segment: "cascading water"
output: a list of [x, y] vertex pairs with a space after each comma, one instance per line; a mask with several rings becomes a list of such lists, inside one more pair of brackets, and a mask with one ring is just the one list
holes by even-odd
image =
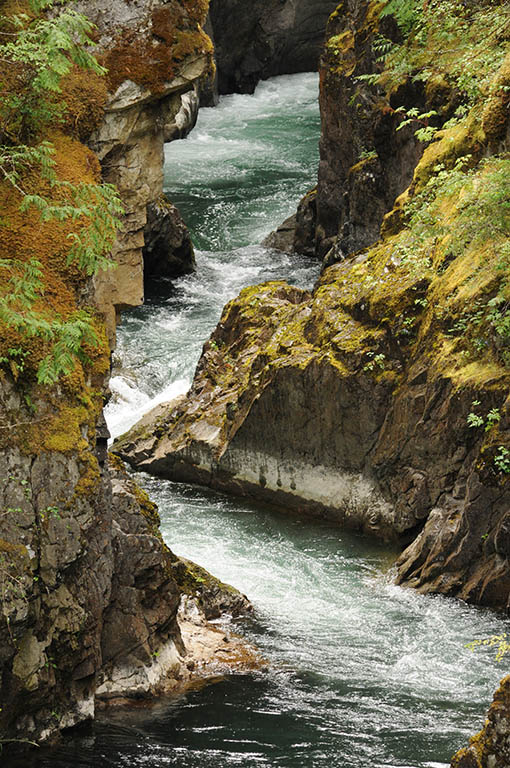
[[[480, 725], [491, 694], [504, 669], [497, 666], [489, 649], [471, 653], [465, 643], [503, 631], [504, 621], [489, 612], [439, 597], [426, 597], [393, 586], [388, 571], [395, 554], [388, 547], [319, 522], [300, 520], [196, 488], [140, 476], [140, 480], [160, 507], [164, 537], [176, 553], [193, 559], [246, 593], [255, 604], [256, 619], [239, 627], [259, 646], [269, 665], [266, 672], [232, 678], [145, 709], [104, 716], [88, 737], [75, 736], [60, 749], [22, 763], [40, 768], [76, 766], [150, 768], [169, 766], [200, 768], [272, 766], [314, 768], [441, 767]], [[290, 257], [253, 245], [292, 211], [301, 194], [312, 185], [317, 165], [318, 116], [316, 75], [302, 75], [275, 79], [261, 85], [254, 96], [226, 96], [215, 110], [202, 110], [197, 128], [187, 140], [168, 147], [167, 189], [192, 229], [199, 251], [197, 274], [177, 281], [166, 298], [157, 298], [125, 317], [119, 330], [118, 358], [122, 366], [111, 383], [115, 396], [107, 414], [112, 431], [118, 435], [152, 405], [187, 389], [203, 342], [217, 322], [223, 305], [245, 285], [268, 279], [287, 279], [301, 285], [312, 285], [319, 266], [297, 257]]]

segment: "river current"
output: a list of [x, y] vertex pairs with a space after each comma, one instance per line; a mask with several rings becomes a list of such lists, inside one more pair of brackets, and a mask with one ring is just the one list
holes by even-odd
[[[316, 521], [302, 520], [205, 490], [136, 475], [159, 506], [165, 539], [175, 552], [196, 561], [246, 593], [255, 605], [255, 618], [235, 626], [257, 645], [270, 665], [267, 671], [229, 678], [140, 710], [102, 715], [89, 733], [71, 735], [60, 748], [19, 763], [34, 768], [162, 768], [166, 766], [197, 768], [277, 766], [287, 768], [439, 768], [479, 728], [497, 682], [505, 671], [489, 648], [470, 652], [465, 644], [504, 631], [505, 623], [492, 613], [441, 597], [425, 596], [393, 586], [391, 566], [396, 553], [387, 546]], [[197, 274], [159, 285], [145, 306], [126, 314], [118, 331], [117, 369], [107, 418], [112, 432], [118, 435], [154, 404], [187, 390], [204, 341], [217, 322], [224, 304], [244, 286], [270, 279], [284, 279], [310, 287], [318, 274], [318, 265], [303, 258], [283, 255], [257, 245], [265, 235], [289, 214], [317, 176], [319, 123], [316, 74], [276, 78], [260, 85], [254, 96], [225, 96], [216, 109], [201, 110], [197, 127], [187, 139], [167, 147], [166, 187], [191, 229], [197, 249]]]

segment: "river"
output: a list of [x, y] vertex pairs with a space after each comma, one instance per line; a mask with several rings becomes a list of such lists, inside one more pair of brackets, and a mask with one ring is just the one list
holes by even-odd
[[[140, 710], [102, 715], [89, 733], [69, 736], [60, 748], [19, 763], [32, 768], [162, 768], [167, 765], [194, 768], [279, 766], [284, 768], [435, 768], [449, 764], [450, 757], [480, 726], [494, 688], [505, 670], [496, 664], [491, 649], [470, 652], [465, 644], [504, 630], [504, 621], [492, 613], [440, 597], [423, 596], [392, 585], [391, 566], [395, 553], [387, 546], [343, 531], [329, 524], [297, 518], [200, 489], [137, 475], [159, 506], [165, 539], [176, 553], [193, 559], [246, 593], [255, 604], [256, 618], [237, 627], [256, 643], [269, 663], [269, 671], [229, 678]], [[291, 211], [317, 175], [319, 123], [316, 74], [276, 78], [260, 85], [254, 96], [236, 95], [223, 98], [217, 109], [201, 110], [198, 126], [187, 139], [167, 147], [166, 188], [191, 228], [197, 248], [197, 273], [170, 284], [162, 282], [145, 306], [126, 314], [120, 327], [116, 374], [111, 382], [114, 396], [107, 413], [111, 431], [118, 435], [152, 405], [187, 389], [203, 343], [218, 320], [223, 305], [245, 285], [275, 278], [310, 287], [318, 273], [318, 265], [303, 258], [279, 255], [256, 244]]]

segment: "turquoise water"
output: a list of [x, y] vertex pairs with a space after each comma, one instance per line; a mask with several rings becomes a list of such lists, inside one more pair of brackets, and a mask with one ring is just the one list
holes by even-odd
[[[33, 768], [102, 767], [121, 768], [201, 768], [277, 766], [291, 768], [439, 768], [478, 729], [495, 686], [505, 670], [496, 665], [489, 649], [471, 654], [465, 643], [502, 631], [506, 622], [489, 612], [439, 597], [426, 597], [393, 585], [391, 567], [395, 554], [387, 546], [348, 533], [326, 523], [298, 519], [191, 486], [178, 485], [141, 475], [139, 479], [159, 505], [165, 539], [176, 553], [194, 559], [247, 594], [255, 604], [255, 619], [235, 622], [234, 627], [259, 646], [269, 665], [265, 672], [231, 678], [142, 709], [102, 715], [90, 732], [67, 739], [62, 747], [19, 764]], [[204, 341], [217, 321], [224, 303], [245, 285], [279, 277], [310, 286], [318, 274], [318, 265], [262, 248], [256, 243], [293, 209], [300, 195], [315, 182], [318, 137], [317, 78], [312, 74], [270, 80], [253, 95], [223, 98], [219, 109], [202, 111], [196, 131], [187, 140], [168, 147], [166, 186], [189, 222], [198, 248], [198, 274], [177, 281], [168, 296], [152, 299], [147, 305], [125, 316], [119, 331], [118, 369], [111, 385], [115, 395], [107, 415], [114, 434], [121, 432], [154, 403], [186, 390]]]

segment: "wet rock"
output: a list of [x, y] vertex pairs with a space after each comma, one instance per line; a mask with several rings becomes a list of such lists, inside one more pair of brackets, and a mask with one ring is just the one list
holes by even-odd
[[[3, 706], [0, 715], [1, 738], [48, 739], [58, 730], [94, 717], [96, 706], [157, 695], [166, 691], [180, 690], [197, 677], [203, 678], [260, 665], [257, 652], [238, 637], [231, 644], [232, 653], [223, 654], [219, 664], [217, 652], [231, 635], [227, 625], [220, 631], [206, 620], [247, 615], [253, 610], [247, 598], [194, 564], [177, 558], [162, 541], [157, 509], [115, 458], [101, 469], [90, 462], [85, 447], [81, 454], [51, 452], [36, 458], [12, 450], [0, 456], [0, 579], [2, 618], [0, 625], [0, 698], [10, 706]], [[12, 401], [13, 393], [3, 382], [0, 393]]]
[[[441, 332], [422, 307], [428, 282], [415, 272], [400, 271], [393, 264], [393, 241], [326, 269], [312, 295], [279, 282], [248, 288], [226, 307], [220, 322], [204, 350], [188, 397], [163, 406], [115, 443], [114, 450], [136, 467], [174, 480], [197, 483], [277, 504], [290, 511], [325, 516], [352, 528], [409, 545], [397, 563], [399, 583], [499, 608], [508, 608], [510, 594], [508, 515], [510, 492], [504, 475], [497, 475], [493, 461], [495, 439], [505, 445], [509, 438], [506, 423], [508, 370], [491, 365], [472, 368], [453, 352], [448, 332], [438, 353]], [[476, 399], [484, 413], [496, 408], [501, 415], [498, 436], [472, 431], [467, 418]]]
[[277, 229], [269, 234], [264, 240], [262, 244], [266, 247], [282, 251], [286, 253], [294, 253], [294, 243], [296, 227], [296, 215], [292, 215], [285, 220]]
[[196, 267], [193, 246], [189, 232], [177, 208], [163, 195], [157, 200], [147, 205], [147, 220], [144, 231], [144, 244], [143, 253], [145, 282], [162, 277], [172, 278], [193, 272]]
[[298, 253], [310, 256], [316, 256], [315, 241], [316, 209], [316, 198], [317, 190], [315, 187], [303, 197], [298, 206], [297, 213], [287, 218], [275, 231], [270, 233], [262, 244], [288, 253]]
[[500, 686], [494, 695], [493, 702], [489, 709], [483, 729], [470, 740], [470, 745], [456, 753], [451, 762], [451, 768], [506, 768], [510, 763], [510, 677], [505, 677], [501, 682]]
[[[154, 3], [127, 3], [123, 0], [107, 3], [97, 0], [81, 0], [77, 7], [97, 25], [98, 49], [108, 69], [108, 95], [102, 122], [87, 139], [101, 161], [104, 180], [117, 185], [125, 210], [122, 228], [113, 250], [116, 269], [101, 273], [96, 277], [92, 299], [106, 318], [110, 339], [114, 341], [116, 317], [123, 309], [140, 305], [144, 296], [144, 235], [146, 231], [153, 237], [147, 248], [151, 258], [155, 250], [160, 254], [151, 262], [151, 269], [158, 263], [165, 263], [160, 250], [166, 251], [163, 241], [168, 238], [168, 214], [159, 202], [163, 192], [164, 142], [185, 137], [196, 122], [200, 84], [211, 76], [212, 68], [212, 43], [201, 27], [206, 15], [203, 4], [186, 4], [176, 0], [159, 0]], [[191, 267], [190, 256], [184, 258], [185, 271]], [[184, 256], [178, 255], [174, 266], [176, 271]], [[160, 212], [163, 221], [155, 223]]]

